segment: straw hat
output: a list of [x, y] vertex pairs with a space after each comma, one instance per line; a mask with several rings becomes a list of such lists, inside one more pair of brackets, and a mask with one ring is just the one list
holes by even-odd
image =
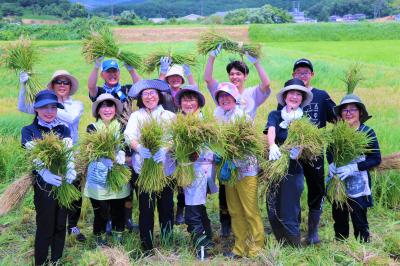
[[365, 106], [357, 95], [353, 94], [347, 94], [347, 95], [343, 97], [339, 105], [335, 106], [334, 109], [336, 116], [341, 116], [341, 111], [344, 107], [346, 105], [351, 103], [356, 104], [358, 108], [362, 111], [360, 115], [360, 122], [363, 123], [372, 117], [368, 113]]
[[303, 107], [307, 105], [312, 101], [313, 95], [310, 90], [305, 87], [304, 82], [299, 79], [295, 78], [289, 80], [285, 82], [284, 87], [278, 92], [277, 96], [277, 100], [280, 105], [285, 106], [286, 104], [284, 97], [285, 93], [289, 91], [294, 90], [299, 91], [303, 93], [303, 97], [302, 102], [299, 107]]
[[115, 103], [116, 109], [116, 114], [118, 115], [122, 113], [123, 107], [123, 106], [120, 100], [116, 99], [113, 95], [106, 93], [102, 93], [104, 94], [99, 95], [95, 102], [92, 105], [92, 115], [95, 117], [97, 117], [97, 111], [98, 105], [107, 100], [109, 100]]
[[49, 89], [53, 89], [53, 81], [58, 77], [63, 76], [68, 78], [71, 82], [71, 86], [69, 95], [71, 96], [76, 93], [77, 89], [78, 91], [79, 84], [78, 80], [67, 71], [65, 70], [59, 70], [55, 71], [50, 81], [47, 85], [48, 90]]

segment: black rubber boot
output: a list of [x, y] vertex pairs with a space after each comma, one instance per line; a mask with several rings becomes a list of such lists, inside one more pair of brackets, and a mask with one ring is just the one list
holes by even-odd
[[311, 244], [316, 244], [320, 243], [320, 242], [318, 234], [318, 228], [320, 220], [320, 215], [321, 217], [322, 211], [320, 210], [314, 210], [310, 209], [309, 211], [308, 220], [308, 238], [307, 240], [308, 244], [313, 245]]

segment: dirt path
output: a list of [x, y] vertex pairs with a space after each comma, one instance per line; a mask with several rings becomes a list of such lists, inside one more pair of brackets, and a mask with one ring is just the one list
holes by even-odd
[[[207, 31], [210, 28], [206, 27], [177, 27], [172, 26], [170, 27], [158, 27], [128, 28], [114, 28], [113, 30], [115, 35], [120, 41], [125, 42], [161, 42], [184, 41], [190, 41], [197, 40], [201, 32]], [[216, 28], [216, 31], [226, 34], [232, 38], [237, 40], [244, 41], [248, 40], [248, 26], [227, 26], [225, 27], [220, 27]]]

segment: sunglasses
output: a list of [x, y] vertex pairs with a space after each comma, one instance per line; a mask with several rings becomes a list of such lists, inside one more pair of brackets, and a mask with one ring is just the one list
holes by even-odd
[[57, 79], [52, 83], [59, 85], [63, 84], [64, 85], [71, 85], [71, 82], [67, 80], [61, 80]]

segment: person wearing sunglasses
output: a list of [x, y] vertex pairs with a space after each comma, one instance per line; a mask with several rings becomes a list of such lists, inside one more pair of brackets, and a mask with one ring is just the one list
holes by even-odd
[[[57, 113], [57, 119], [67, 126], [70, 131], [73, 144], [77, 144], [78, 140], [78, 130], [79, 122], [83, 113], [84, 108], [82, 102], [75, 100], [73, 100], [71, 96], [77, 92], [79, 85], [79, 81], [66, 70], [56, 70], [52, 76], [49, 83], [47, 85], [47, 89], [54, 91], [59, 103], [63, 105], [65, 109], [59, 109]], [[75, 208], [68, 210], [68, 233], [76, 236], [77, 240], [83, 242], [87, 239], [81, 232], [78, 223], [81, 211], [82, 200], [81, 198], [72, 204]], [[29, 77], [28, 73], [24, 72], [20, 72], [20, 91], [18, 101], [18, 107], [19, 111], [32, 114], [35, 114], [34, 106], [25, 102], [25, 93], [26, 95], [25, 87]], [[80, 180], [78, 177], [73, 183], [80, 191]]]

